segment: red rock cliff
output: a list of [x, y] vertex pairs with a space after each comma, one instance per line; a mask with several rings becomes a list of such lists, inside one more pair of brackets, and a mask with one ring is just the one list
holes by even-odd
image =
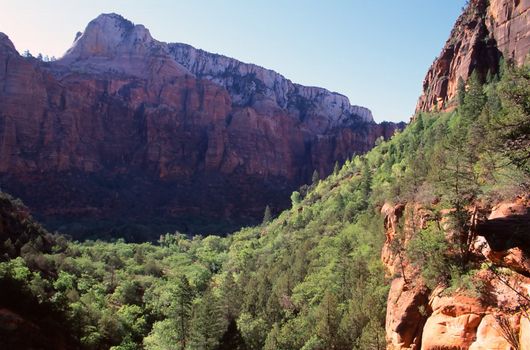
[[435, 109], [443, 109], [452, 105], [452, 100], [456, 94], [459, 77], [466, 80], [475, 69], [485, 77], [488, 71], [497, 73], [501, 56], [519, 65], [525, 61], [530, 50], [530, 0], [471, 0], [463, 13], [458, 19], [441, 53], [431, 66], [423, 82], [423, 93], [418, 102], [416, 111], [431, 111]]
[[0, 33], [0, 177], [2, 188], [23, 199], [37, 216], [47, 222], [55, 219], [55, 228], [64, 222], [87, 221], [91, 219], [163, 224], [158, 231], [206, 229], [204, 223], [224, 221], [235, 226], [260, 220], [266, 204], [277, 210], [288, 206], [290, 192], [309, 180], [315, 168], [322, 176], [330, 172], [334, 163], [370, 149], [379, 136], [390, 138], [397, 126], [391, 123], [376, 125], [368, 109], [351, 105], [346, 97], [323, 89], [296, 85], [273, 71], [202, 51], [199, 60], [195, 58], [199, 50], [180, 44], [168, 44], [156, 41], [145, 27], [134, 24], [115, 14], [98, 16], [76, 40], [72, 48], [58, 61], [48, 63], [20, 56], [6, 36]]
[[[392, 206], [387, 204], [383, 208], [387, 238], [382, 255], [382, 259], [390, 276], [394, 276], [388, 298], [386, 324], [387, 349], [423, 349], [428, 350], [473, 349], [514, 349], [518, 344], [520, 349], [530, 349], [530, 302], [530, 247], [525, 233], [530, 229], [530, 200], [526, 197], [520, 197], [512, 201], [503, 202], [492, 208], [479, 208], [478, 212], [484, 216], [476, 226], [476, 235], [470, 247], [471, 260], [476, 263], [492, 263], [505, 269], [499, 274], [494, 270], [482, 269], [474, 276], [481, 284], [480, 292], [471, 292], [463, 288], [450, 290], [444, 284], [430, 290], [423, 282], [417, 269], [410, 264], [404, 251], [412, 238], [430, 222], [438, 220], [441, 227], [445, 228], [448, 240], [453, 234], [445, 223], [450, 211], [444, 211], [438, 219], [432, 211], [414, 204]], [[401, 218], [404, 225], [397, 225]]]

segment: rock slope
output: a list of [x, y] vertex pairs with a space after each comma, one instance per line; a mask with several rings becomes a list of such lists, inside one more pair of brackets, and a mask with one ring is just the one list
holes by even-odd
[[484, 79], [490, 71], [494, 75], [498, 70], [501, 57], [520, 65], [526, 60], [530, 49], [530, 0], [470, 0], [468, 5], [457, 21], [441, 53], [429, 69], [423, 83], [423, 93], [418, 102], [416, 110], [423, 111], [441, 110], [452, 106], [456, 95], [459, 78], [466, 80], [475, 69]]
[[[0, 183], [4, 189], [23, 199], [37, 216], [52, 228], [85, 229], [96, 222], [119, 228], [123, 235], [133, 222], [136, 228], [149, 222], [148, 232], [172, 230], [196, 231], [208, 229], [219, 231], [258, 221], [266, 205], [278, 210], [287, 207], [290, 192], [309, 180], [315, 169], [323, 176], [330, 172], [334, 163], [370, 149], [378, 137], [390, 137], [398, 126], [391, 123], [375, 124], [368, 109], [351, 105], [346, 97], [323, 89], [298, 85], [270, 70], [199, 50], [183, 44], [166, 44], [153, 39], [145, 27], [136, 25], [116, 14], [105, 14], [91, 21], [64, 56], [55, 62], [44, 62], [20, 56], [6, 35], [0, 34], [0, 117]], [[204, 225], [213, 222], [228, 224], [224, 227]], [[76, 226], [60, 226], [82, 222]]]
[[[519, 344], [521, 349], [530, 349], [530, 321], [528, 316], [530, 279], [530, 249], [525, 234], [530, 228], [530, 200], [526, 197], [519, 197], [514, 200], [500, 203], [492, 208], [478, 208], [484, 217], [476, 226], [476, 235], [469, 252], [473, 260], [504, 266], [502, 274], [488, 270], [481, 270], [476, 278], [481, 281], [480, 294], [460, 289], [448, 290], [442, 284], [431, 290], [422, 283], [417, 270], [410, 265], [404, 254], [400, 254], [393, 248], [398, 235], [406, 246], [418, 231], [434, 220], [438, 220], [440, 226], [446, 228], [448, 212], [443, 213], [441, 218], [436, 219], [433, 212], [416, 204], [386, 205], [381, 209], [385, 218], [386, 240], [382, 255], [382, 259], [389, 274], [397, 277], [393, 278], [388, 298], [386, 322], [387, 349], [420, 349], [424, 350], [457, 349], [483, 350], [492, 349], [513, 349], [515, 344]], [[453, 233], [446, 229], [446, 235], [449, 240]], [[405, 223], [399, 228], [400, 218]]]

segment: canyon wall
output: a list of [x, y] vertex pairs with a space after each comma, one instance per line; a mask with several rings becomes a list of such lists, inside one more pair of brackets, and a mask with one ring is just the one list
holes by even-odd
[[[392, 281], [388, 298], [386, 325], [387, 349], [449, 350], [454, 349], [530, 349], [530, 319], [528, 313], [530, 297], [530, 248], [526, 234], [530, 229], [530, 202], [527, 195], [491, 207], [477, 202], [469, 215], [474, 221], [467, 224], [471, 229], [470, 241], [463, 255], [474, 266], [495, 266], [491, 268], [481, 268], [472, 276], [454, 276], [461, 287], [449, 286], [443, 283], [428, 287], [421, 275], [426, 266], [413, 266], [406, 253], [411, 241], [430, 225], [434, 225], [443, 231], [448, 245], [455, 241], [456, 234], [449, 225], [451, 210], [435, 211], [417, 203], [387, 204], [381, 209], [385, 219], [386, 240], [382, 254], [382, 260]], [[465, 82], [475, 70], [481, 79], [499, 73], [502, 58], [509, 64], [522, 65], [528, 62], [530, 47], [530, 0], [470, 0], [454, 27], [440, 55], [429, 69], [423, 83], [423, 93], [417, 104], [417, 112], [454, 109], [456, 105], [457, 85], [461, 77]]]
[[499, 71], [499, 63], [502, 56], [505, 60], [520, 65], [524, 63], [530, 50], [530, 0], [470, 0], [468, 5], [457, 21], [441, 53], [429, 69], [423, 83], [423, 93], [418, 102], [416, 111], [427, 111], [440, 110], [454, 106], [459, 77], [465, 81], [475, 69], [483, 79], [487, 78], [488, 73], [495, 74]]
[[275, 72], [229, 58], [204, 52], [183, 44], [167, 44], [153, 39], [145, 27], [134, 24], [118, 15], [110, 14], [100, 16], [91, 22], [63, 57], [53, 63], [20, 56], [7, 36], [0, 34], [0, 182], [2, 189], [23, 199], [35, 215], [51, 228], [71, 232], [97, 225], [92, 231], [105, 228], [110, 235], [129, 230], [131, 222], [147, 233], [180, 230], [187, 232], [221, 232], [260, 221], [266, 204], [276, 212], [289, 206], [289, 193], [310, 180], [314, 169], [322, 176], [329, 174], [335, 163], [372, 148], [377, 138], [389, 138], [399, 126], [391, 123], [376, 124], [367, 108], [351, 105], [345, 96], [319, 88], [297, 85]]
[[[530, 198], [521, 196], [512, 201], [502, 202], [491, 208], [473, 208], [477, 221], [473, 229], [475, 234], [467, 252], [474, 265], [493, 264], [502, 268], [479, 270], [472, 278], [473, 289], [468, 284], [458, 289], [442, 284], [429, 288], [420, 276], [422, 267], [416, 267], [410, 263], [405, 252], [412, 239], [430, 224], [435, 224], [442, 228], [448, 242], [454, 241], [454, 235], [448, 223], [450, 210], [443, 211], [438, 215], [424, 206], [412, 203], [404, 205], [386, 205], [381, 209], [385, 218], [386, 240], [383, 250], [382, 258], [389, 276], [393, 276], [388, 299], [386, 322], [387, 349], [416, 349], [431, 350], [470, 349], [474, 350], [501, 349], [514, 349], [517, 343], [521, 349], [530, 349], [530, 319], [527, 311], [530, 306], [530, 248], [526, 233], [530, 228]], [[465, 276], [459, 276], [460, 284]]]

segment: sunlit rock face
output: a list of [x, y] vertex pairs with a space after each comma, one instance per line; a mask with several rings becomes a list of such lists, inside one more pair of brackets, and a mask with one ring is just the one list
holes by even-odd
[[290, 193], [311, 179], [314, 169], [323, 176], [329, 173], [336, 162], [369, 150], [379, 137], [389, 138], [398, 126], [391, 123], [376, 124], [367, 108], [351, 105], [346, 97], [320, 88], [297, 85], [275, 72], [179, 44], [167, 44], [153, 39], [148, 30], [115, 14], [105, 14], [91, 21], [62, 58], [51, 63], [20, 56], [6, 35], [0, 35], [0, 108], [0, 178], [2, 189], [22, 198], [38, 217], [53, 227], [72, 232], [89, 229], [95, 221], [113, 235], [117, 231], [128, 231], [132, 222], [146, 234], [178, 230], [207, 233], [223, 231], [259, 221], [267, 204], [277, 211], [288, 206]]
[[404, 251], [416, 234], [436, 219], [449, 241], [454, 233], [446, 224], [450, 210], [440, 211], [441, 217], [436, 217], [432, 211], [416, 203], [393, 205], [387, 203], [381, 209], [385, 224], [386, 239], [382, 253], [382, 261], [388, 274], [392, 279], [387, 303], [386, 324], [387, 349], [421, 349], [425, 350], [454, 349], [484, 350], [489, 349], [513, 349], [512, 340], [518, 341], [521, 349], [528, 349], [529, 343], [530, 325], [526, 311], [530, 294], [530, 246], [526, 234], [530, 229], [530, 197], [523, 196], [499, 203], [491, 208], [477, 206], [477, 212], [481, 219], [476, 228], [476, 235], [469, 249], [473, 260], [485, 263], [493, 263], [506, 269], [502, 277], [487, 269], [481, 271], [475, 276], [480, 292], [460, 288], [452, 290], [441, 284], [431, 290], [424, 284], [420, 274], [422, 267], [413, 266], [404, 253], [396, 253], [396, 239], [400, 239]]
[[466, 80], [475, 69], [484, 79], [488, 73], [493, 74], [498, 72], [501, 57], [518, 65], [523, 64], [530, 51], [530, 0], [471, 0], [463, 13], [458, 19], [441, 53], [429, 69], [423, 83], [423, 93], [417, 104], [417, 111], [426, 111], [439, 110], [453, 107], [459, 78]]

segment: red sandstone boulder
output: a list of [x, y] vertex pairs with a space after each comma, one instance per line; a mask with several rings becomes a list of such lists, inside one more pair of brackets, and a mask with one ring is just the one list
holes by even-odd
[[396, 278], [392, 282], [387, 301], [386, 328], [386, 338], [390, 349], [418, 349], [421, 344], [423, 326], [427, 317], [428, 298], [429, 292], [423, 285], [412, 286], [411, 284], [406, 284], [402, 278]]

